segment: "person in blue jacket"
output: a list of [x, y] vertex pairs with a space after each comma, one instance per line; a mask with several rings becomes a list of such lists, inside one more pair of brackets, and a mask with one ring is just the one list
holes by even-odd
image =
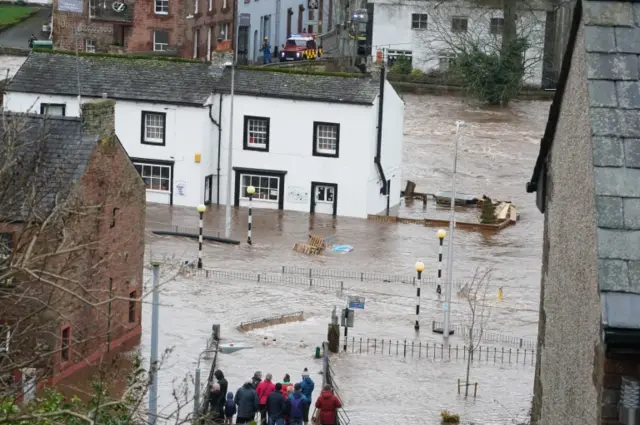
[[307, 368], [304, 368], [302, 375], [302, 380], [299, 384], [301, 389], [301, 392], [305, 397], [308, 401], [305, 406], [303, 414], [304, 425], [308, 425], [309, 419], [309, 412], [310, 404], [312, 400], [312, 393], [314, 389], [314, 383], [310, 376]]
[[267, 36], [266, 37], [265, 35], [263, 44], [261, 49], [263, 53], [264, 64], [267, 64], [272, 63], [271, 51], [271, 47]]

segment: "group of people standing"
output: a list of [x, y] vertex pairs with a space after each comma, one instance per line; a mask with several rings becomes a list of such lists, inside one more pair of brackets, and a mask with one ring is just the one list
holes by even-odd
[[[306, 367], [302, 373], [302, 380], [296, 384], [291, 383], [289, 374], [285, 375], [282, 382], [274, 383], [272, 375], [268, 372], [263, 380], [261, 371], [255, 372], [253, 377], [237, 390], [235, 395], [231, 392], [227, 392], [228, 384], [221, 370], [217, 370], [214, 374], [218, 382], [213, 384], [209, 399], [209, 413], [214, 423], [232, 424], [235, 415], [237, 424], [249, 424], [253, 422], [263, 425], [309, 425], [309, 413], [315, 385]], [[317, 419], [314, 423], [318, 425], [337, 425], [336, 416], [337, 409], [342, 407], [341, 401], [333, 392], [330, 386], [326, 385], [314, 405], [319, 412]], [[259, 422], [255, 419], [259, 414]]]

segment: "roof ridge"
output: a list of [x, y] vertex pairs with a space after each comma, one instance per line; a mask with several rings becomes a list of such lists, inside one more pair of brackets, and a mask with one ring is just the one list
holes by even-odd
[[63, 50], [53, 50], [38, 48], [33, 48], [29, 56], [37, 53], [46, 55], [75, 56], [92, 59], [99, 59], [97, 58], [111, 59], [141, 60], [162, 62], [183, 63], [210, 65], [210, 62], [194, 59], [189, 59], [174, 57], [149, 54], [124, 54], [102, 53], [79, 52]]

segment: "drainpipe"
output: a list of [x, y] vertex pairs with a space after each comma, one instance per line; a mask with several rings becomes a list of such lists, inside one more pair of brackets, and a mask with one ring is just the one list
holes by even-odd
[[378, 171], [381, 182], [381, 188], [380, 193], [383, 195], [387, 195], [387, 181], [381, 164], [382, 136], [383, 113], [384, 101], [385, 73], [386, 71], [384, 62], [381, 67], [380, 80], [380, 85], [378, 117], [377, 134], [376, 156], [374, 158], [374, 162]]
[[219, 108], [219, 114], [217, 122], [211, 115], [212, 111], [212, 105], [209, 105], [209, 117], [211, 121], [218, 129], [217, 166], [217, 189], [216, 187], [217, 197], [216, 195], [217, 201], [216, 203], [219, 207], [220, 203], [220, 172], [221, 168], [220, 165], [221, 157], [220, 159], [221, 149], [221, 136], [222, 128], [221, 130], [222, 107], [222, 102], [223, 98], [221, 93], [220, 95]]

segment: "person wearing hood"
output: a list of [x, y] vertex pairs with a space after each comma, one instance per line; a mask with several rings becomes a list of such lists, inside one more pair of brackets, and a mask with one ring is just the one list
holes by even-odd
[[309, 405], [310, 401], [305, 397], [301, 391], [301, 386], [299, 383], [294, 385], [294, 391], [289, 397], [287, 401], [287, 409], [289, 422], [287, 423], [290, 425], [302, 425], [304, 420], [304, 412], [309, 410]]
[[261, 425], [267, 425], [267, 406], [266, 408], [267, 397], [275, 390], [275, 386], [272, 382], [272, 374], [266, 373], [265, 380], [259, 383], [256, 389], [257, 394], [259, 399], [259, 408], [261, 420]]
[[330, 385], [325, 385], [324, 388], [314, 406], [319, 410], [319, 415], [320, 425], [334, 425], [337, 423], [336, 418], [338, 408], [342, 407], [342, 404], [340, 400], [334, 393]]
[[290, 386], [292, 386], [292, 384], [290, 381], [290, 376], [289, 374], [285, 374], [282, 383], [281, 381], [282, 393], [285, 397], [286, 399], [288, 396], [287, 391]]
[[[214, 375], [217, 380], [220, 387], [220, 390], [223, 395], [228, 393], [228, 382], [224, 376], [223, 372], [219, 369], [214, 372]], [[224, 417], [223, 412], [224, 405], [225, 401], [224, 399], [221, 399], [219, 408], [221, 417]]]
[[256, 371], [253, 376], [251, 381], [254, 389], [257, 389], [257, 387], [260, 383], [262, 380], [262, 372], [258, 371]]
[[259, 402], [257, 394], [250, 380], [237, 390], [234, 400], [234, 402], [237, 406], [237, 413], [236, 424], [247, 424], [253, 421], [258, 408]]
[[275, 386], [274, 391], [269, 394], [266, 400], [266, 408], [268, 415], [268, 425], [284, 425], [284, 420], [286, 412], [286, 407], [287, 405], [285, 396], [282, 393], [282, 384], [278, 382]]
[[222, 392], [218, 383], [212, 385], [212, 389], [209, 395], [209, 414], [215, 423], [221, 422], [222, 420], [220, 407], [224, 400], [224, 393]]
[[234, 401], [234, 396], [232, 392], [228, 392], [226, 397], [226, 401], [224, 405], [224, 412], [225, 424], [233, 424], [233, 417], [237, 411], [236, 405]]
[[307, 368], [304, 368], [302, 375], [302, 380], [299, 384], [301, 389], [300, 390], [305, 397], [308, 401], [303, 417], [304, 421], [304, 425], [308, 425], [309, 419], [309, 409], [312, 398], [312, 394], [314, 389], [314, 381], [310, 378], [309, 373]]

